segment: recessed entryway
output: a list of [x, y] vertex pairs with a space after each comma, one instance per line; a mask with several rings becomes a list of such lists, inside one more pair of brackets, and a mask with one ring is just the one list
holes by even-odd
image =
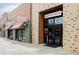
[[39, 31], [40, 29], [39, 34], [39, 43], [42, 44], [47, 44], [45, 45], [55, 47], [62, 46], [63, 40], [62, 41], [63, 35], [63, 5], [59, 5], [57, 6], [44, 11], [40, 12], [40, 26]]

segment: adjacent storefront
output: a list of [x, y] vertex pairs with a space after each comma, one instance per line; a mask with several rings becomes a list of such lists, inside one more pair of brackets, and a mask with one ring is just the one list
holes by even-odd
[[28, 21], [26, 22], [18, 22], [13, 25], [10, 29], [11, 29], [13, 33], [10, 34], [13, 34], [13, 39], [19, 41], [30, 43], [32, 43], [31, 36], [31, 31], [30, 27], [31, 29], [30, 22]]
[[10, 24], [8, 25], [3, 29], [5, 39], [6, 38], [8, 38], [13, 39], [11, 38], [12, 36], [12, 31], [9, 29], [13, 26]]

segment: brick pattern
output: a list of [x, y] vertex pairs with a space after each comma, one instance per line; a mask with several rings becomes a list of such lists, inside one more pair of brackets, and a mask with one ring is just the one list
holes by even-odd
[[[79, 52], [79, 19], [78, 21], [79, 17], [79, 4], [63, 4], [63, 45], [64, 49], [72, 51]], [[39, 34], [39, 12], [44, 10], [47, 9], [48, 9], [57, 5], [60, 5], [58, 4], [32, 4], [32, 35], [33, 43], [38, 44], [39, 39], [38, 41], [39, 36], [38, 32]]]
[[[64, 49], [73, 51], [78, 52], [79, 52], [79, 19], [78, 21], [79, 17], [79, 4], [63, 4], [63, 45]], [[34, 3], [36, 4], [32, 4], [32, 39], [33, 43], [37, 45], [39, 40], [38, 41], [39, 36], [38, 32], [39, 34], [39, 12], [43, 11], [44, 10], [48, 9], [52, 7], [54, 7], [60, 4], [56, 4], [52, 3], [51, 4], [47, 3], [43, 4], [45, 3], [42, 4], [38, 3], [39, 4]], [[16, 18], [21, 16], [22, 17], [27, 17], [29, 20], [31, 18], [30, 11], [30, 5], [29, 4], [27, 5], [28, 4], [23, 4], [23, 6], [21, 6], [18, 8], [17, 8], [10, 13], [9, 16], [10, 18], [8, 19], [14, 20], [16, 22], [17, 21]], [[28, 9], [27, 7], [28, 5]]]
[[31, 18], [31, 11], [30, 13], [31, 9], [30, 5], [32, 4], [29, 3], [24, 3], [22, 4], [16, 8], [11, 12], [10, 12], [8, 16], [9, 18], [7, 19], [11, 20], [12, 23], [15, 23], [19, 21], [20, 21], [24, 20], [20, 18], [26, 18], [24, 19], [30, 20]]
[[1, 22], [1, 24], [6, 26], [8, 21], [8, 13], [6, 12], [2, 14], [0, 19], [2, 19]]
[[64, 13], [63, 18], [64, 23], [62, 24], [64, 24], [63, 27], [63, 44], [65, 49], [77, 52], [79, 52], [79, 4], [64, 4], [63, 7], [63, 15]]
[[40, 12], [47, 9], [54, 7], [58, 5], [60, 4], [58, 4], [54, 3], [56, 4], [52, 3], [33, 3], [32, 6], [32, 40], [35, 45], [39, 43], [38, 41], [40, 40], [38, 40], [39, 36], [39, 12]]
[[[4, 19], [2, 20], [2, 24], [4, 24], [7, 25], [5, 27], [10, 25], [13, 25], [14, 23], [17, 23], [18, 21], [31, 20], [31, 4], [30, 3], [24, 3], [19, 6], [12, 11], [8, 13], [5, 13], [2, 15], [2, 19]], [[7, 35], [8, 33], [7, 33], [7, 30], [5, 31], [5, 36], [7, 38], [8, 35]], [[3, 30], [2, 32], [2, 36], [4, 36], [4, 33], [3, 32], [4, 32], [4, 30], [3, 29], [5, 28], [2, 29]], [[15, 35], [14, 35], [14, 38], [15, 38]], [[15, 34], [15, 33], [14, 34]]]

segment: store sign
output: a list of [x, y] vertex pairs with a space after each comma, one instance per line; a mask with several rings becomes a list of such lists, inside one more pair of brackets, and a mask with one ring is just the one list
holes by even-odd
[[62, 11], [59, 11], [51, 13], [45, 15], [44, 18], [48, 18], [58, 16], [62, 14]]

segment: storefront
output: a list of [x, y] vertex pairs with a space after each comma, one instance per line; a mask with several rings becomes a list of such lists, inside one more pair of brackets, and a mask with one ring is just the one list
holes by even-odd
[[31, 30], [30, 32], [31, 28], [30, 30], [30, 24], [27, 22], [18, 22], [14, 24], [11, 28], [13, 32], [13, 39], [18, 41], [30, 43], [32, 42], [31, 37]]
[[7, 38], [12, 39], [13, 34], [12, 36], [12, 30], [9, 29], [14, 25], [8, 25], [3, 29], [4, 35], [4, 37]]
[[13, 32], [13, 38], [14, 40], [18, 40], [19, 41], [23, 39], [23, 30], [24, 26], [23, 28], [23, 22], [18, 22], [14, 24], [11, 28], [11, 29]]
[[[54, 3], [50, 4], [49, 3], [43, 4], [38, 4], [40, 3], [36, 4], [32, 4], [32, 38], [33, 42], [35, 45], [35, 46], [39, 44], [39, 43], [42, 44], [46, 44], [47, 42], [47, 46], [49, 42], [50, 44], [48, 45], [50, 45], [52, 41], [54, 43], [52, 44], [56, 44], [60, 45], [57, 43], [55, 43], [61, 41], [61, 45], [62, 44], [64, 49], [67, 50], [78, 52], [79, 52], [79, 26], [78, 28], [79, 24], [79, 19], [78, 21], [79, 17], [79, 12], [78, 14], [79, 10], [79, 7], [78, 9], [79, 5], [79, 4], [69, 4], [71, 3], [67, 4], [52, 4]], [[53, 17], [49, 18], [51, 17], [45, 18], [48, 17], [44, 15], [48, 14], [51, 16], [54, 16], [49, 14], [51, 13], [52, 13], [60, 10], [60, 8], [62, 12], [63, 10], [63, 16], [57, 17], [59, 16], [55, 17]], [[60, 35], [60, 38], [63, 40], [59, 40], [59, 36]], [[58, 24], [63, 24], [59, 26]], [[51, 39], [53, 38], [56, 40]], [[62, 31], [59, 31], [60, 29]], [[59, 32], [61, 33], [59, 34], [58, 32]], [[50, 28], [52, 27], [53, 29]], [[48, 37], [48, 41], [47, 39]], [[54, 35], [56, 36], [53, 36]]]
[[[46, 45], [48, 45], [48, 46], [52, 46], [52, 47], [58, 47], [58, 46], [62, 46], [63, 44], [62, 44], [64, 42], [62, 40], [63, 39], [63, 16], [62, 15], [63, 15], [63, 10], [62, 9], [63, 9], [62, 5], [60, 5], [53, 8], [40, 12], [40, 16], [42, 16], [43, 15], [43, 18], [40, 17], [40, 22], [43, 22], [43, 24], [40, 23], [40, 30], [41, 30], [40, 32], [40, 38], [42, 38], [42, 39], [39, 39], [40, 43], [45, 43]], [[43, 29], [41, 30], [41, 27], [42, 27]], [[43, 34], [41, 33], [42, 30]], [[44, 36], [42, 37], [42, 35]], [[52, 11], [51, 11], [52, 10]], [[42, 15], [41, 15], [42, 14]], [[41, 26], [42, 25], [42, 26]], [[42, 34], [42, 35], [41, 34]]]
[[23, 39], [23, 29], [17, 29], [15, 30], [16, 32], [16, 39], [14, 40], [22, 41]]
[[[63, 19], [62, 15], [58, 15], [54, 16], [51, 15], [51, 17], [48, 17], [44, 18], [44, 31], [43, 29], [44, 33], [44, 43], [46, 43], [48, 45], [54, 47], [52, 46], [57, 47], [58, 46], [62, 46], [63, 41], [62, 43], [63, 35], [62, 37], [63, 31], [63, 26], [62, 28], [63, 24]], [[58, 12], [57, 10], [56, 12]]]
[[13, 40], [13, 31], [9, 29], [8, 32], [8, 38], [11, 40]]
[[[16, 21], [14, 22], [15, 24], [13, 26], [12, 31], [10, 31], [10, 35], [12, 36], [13, 35], [13, 39], [16, 40], [17, 40], [29, 43], [32, 42], [33, 42], [33, 43], [36, 47], [39, 44], [44, 44], [49, 46], [49, 45], [53, 47], [56, 46], [56, 47], [61, 46], [65, 49], [67, 50], [79, 52], [79, 19], [78, 21], [79, 17], [79, 12], [78, 14], [79, 10], [79, 4], [69, 4], [71, 3], [67, 4], [51, 3], [40, 4], [40, 3], [35, 4], [37, 3], [32, 3], [34, 4], [29, 4], [29, 8], [27, 8], [28, 6], [28, 4], [24, 4], [20, 6], [22, 7], [19, 6], [19, 8], [17, 8], [13, 11], [12, 12], [9, 16], [11, 20], [12, 19]], [[28, 23], [29, 22], [21, 23], [15, 23], [19, 20], [23, 20], [25, 18], [26, 20], [26, 18], [29, 19], [30, 22]], [[4, 30], [4, 36], [9, 37], [6, 35], [7, 31], [5, 30]], [[24, 18], [22, 19], [15, 20], [18, 18], [20, 17], [20, 18]], [[30, 23], [30, 25], [26, 25], [28, 24]], [[24, 26], [24, 28], [20, 28], [22, 27]], [[32, 30], [32, 34], [31, 36], [31, 32]], [[29, 37], [33, 36], [32, 37], [32, 38]], [[24, 13], [27, 12], [29, 13]], [[13, 34], [12, 33], [13, 31]]]

